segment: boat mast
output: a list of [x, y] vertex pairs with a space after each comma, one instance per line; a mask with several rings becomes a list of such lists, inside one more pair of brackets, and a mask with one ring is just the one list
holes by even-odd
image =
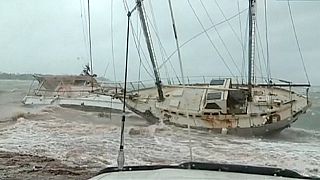
[[180, 67], [181, 74], [182, 78], [182, 85], [185, 86], [184, 75], [183, 71], [183, 67], [181, 57], [180, 49], [177, 33], [174, 17], [172, 5], [171, 0], [168, 0], [170, 11], [171, 17], [174, 33], [177, 49], [178, 56]]
[[139, 11], [139, 15], [141, 23], [145, 38], [149, 54], [150, 58], [153, 68], [154, 73], [156, 80], [156, 85], [158, 90], [159, 100], [159, 101], [163, 101], [164, 99], [161, 82], [160, 80], [159, 73], [156, 66], [155, 59], [155, 54], [154, 54], [152, 45], [151, 40], [151, 36], [148, 30], [144, 13], [142, 7], [142, 0], [136, 0], [137, 6], [137, 10]]
[[256, 0], [249, 0], [249, 32], [248, 56], [248, 91], [249, 89], [248, 101], [252, 101], [252, 84], [254, 81], [254, 66], [255, 48], [255, 36], [256, 18]]

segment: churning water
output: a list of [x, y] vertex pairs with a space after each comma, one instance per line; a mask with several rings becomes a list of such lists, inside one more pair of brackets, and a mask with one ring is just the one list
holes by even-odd
[[[115, 165], [119, 146], [120, 122], [121, 114], [113, 114], [107, 117], [95, 112], [86, 112], [54, 106], [37, 107], [31, 106], [23, 106], [20, 101], [27, 92], [30, 81], [7, 81], [1, 80], [0, 85], [0, 150], [15, 152], [19, 152], [51, 157], [61, 160], [68, 165], [85, 167], [89, 169], [96, 170]], [[233, 163], [240, 164], [271, 166], [291, 169], [303, 174], [320, 176], [320, 87], [312, 87], [310, 93], [313, 105], [310, 111], [304, 115], [290, 128], [283, 131], [275, 137], [269, 138], [248, 138], [213, 134], [209, 132], [191, 130], [190, 135], [193, 161]], [[126, 121], [125, 148], [126, 165], [174, 164], [190, 161], [189, 141], [188, 130], [176, 127], [163, 125], [151, 125], [141, 118], [133, 114], [129, 114]]]

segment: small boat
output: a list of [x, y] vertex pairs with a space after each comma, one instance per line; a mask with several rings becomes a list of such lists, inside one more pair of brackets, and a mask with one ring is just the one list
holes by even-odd
[[111, 95], [105, 95], [115, 91], [115, 87], [102, 87], [93, 76], [86, 75], [34, 75], [35, 80], [37, 80], [38, 84], [36, 88], [32, 89], [34, 82], [31, 86], [27, 95], [23, 98], [22, 103], [26, 105], [59, 105], [63, 107], [69, 107], [84, 110], [101, 111], [105, 111], [107, 107], [107, 109], [118, 110], [122, 109], [123, 104], [120, 100], [115, 98]]

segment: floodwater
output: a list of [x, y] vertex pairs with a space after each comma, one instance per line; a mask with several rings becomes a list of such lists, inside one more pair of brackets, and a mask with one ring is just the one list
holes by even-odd
[[[134, 114], [128, 114], [126, 118], [125, 135], [125, 165], [175, 164], [190, 161], [212, 162], [270, 166], [290, 169], [309, 176], [320, 176], [320, 87], [313, 87], [310, 91], [310, 95], [313, 105], [311, 109], [304, 115], [290, 128], [283, 131], [275, 137], [269, 138], [248, 138], [225, 135], [220, 135], [192, 129], [189, 137], [187, 129], [164, 125], [150, 125], [145, 120]], [[42, 156], [56, 159], [69, 166], [83, 168], [95, 172], [109, 166], [115, 166], [119, 147], [121, 114], [110, 113], [88, 112], [54, 106], [24, 106], [20, 102], [28, 90], [31, 81], [1, 80], [0, 85], [0, 151], [13, 152]], [[192, 156], [190, 158], [190, 150], [191, 146]]]

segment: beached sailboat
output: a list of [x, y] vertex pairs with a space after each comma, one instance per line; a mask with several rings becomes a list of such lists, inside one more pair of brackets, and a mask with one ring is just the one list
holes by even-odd
[[32, 83], [28, 92], [26, 96], [23, 98], [22, 103], [26, 105], [59, 105], [65, 107], [69, 107], [83, 110], [98, 111], [105, 111], [106, 109], [115, 110], [122, 110], [123, 103], [119, 99], [115, 99], [112, 95], [116, 92], [117, 87], [110, 85], [104, 86], [100, 83], [86, 71], [84, 69], [84, 73], [80, 75], [34, 75], [35, 80], [39, 83]]
[[[125, 69], [125, 83], [123, 97], [124, 104], [135, 112], [150, 120], [162, 121], [166, 123], [195, 128], [208, 129], [225, 133], [232, 133], [242, 135], [263, 135], [281, 130], [296, 120], [298, 116], [306, 110], [310, 105], [308, 98], [294, 93], [290, 90], [285, 90], [274, 85], [254, 85], [250, 83], [246, 86], [233, 86], [231, 79], [212, 80], [209, 84], [190, 84], [181, 86], [177, 85], [166, 86], [162, 85], [158, 75], [157, 68], [153, 68], [156, 79], [157, 88], [147, 88], [126, 92], [128, 63], [128, 50], [130, 26], [130, 16], [133, 11], [138, 10], [141, 18], [143, 29], [147, 30], [143, 13], [142, 4], [142, 0], [137, 0], [136, 5], [133, 9], [128, 11], [126, 62]], [[192, 155], [192, 149], [190, 146], [190, 161], [176, 165], [147, 165], [125, 166], [124, 144], [124, 132], [126, 117], [123, 113], [120, 135], [120, 144], [117, 161], [118, 167], [109, 167], [102, 170], [91, 180], [104, 179], [196, 179], [281, 179], [289, 179], [294, 178], [309, 179], [317, 177], [307, 177], [287, 169], [270, 167], [254, 166], [235, 164], [225, 164], [209, 162], [193, 162]], [[144, 30], [147, 42], [148, 50], [152, 49], [147, 31]], [[148, 51], [153, 65], [155, 65], [152, 52]], [[255, 0], [249, 0], [249, 5], [254, 7]], [[248, 121], [257, 125], [247, 125]], [[124, 105], [123, 107], [123, 112], [126, 110]], [[265, 120], [259, 124], [262, 118]], [[168, 1], [171, 7], [171, 0]], [[291, 82], [288, 87], [292, 87]], [[209, 120], [208, 117], [214, 117]]]
[[[87, 23], [88, 32], [89, 54], [90, 64], [85, 65], [80, 75], [34, 75], [35, 80], [39, 82], [34, 88], [34, 82], [32, 83], [26, 96], [23, 98], [22, 103], [26, 105], [61, 105], [59, 106], [74, 108], [87, 111], [104, 111], [107, 109], [111, 111], [118, 111], [122, 110], [123, 104], [120, 99], [114, 97], [115, 94], [122, 89], [117, 82], [98, 82], [96, 78], [98, 76], [93, 73], [92, 43], [91, 36], [90, 9], [89, 0], [88, 3], [87, 11], [88, 25]], [[81, 12], [81, 18], [83, 18], [82, 11]]]
[[129, 109], [152, 122], [161, 122], [178, 126], [209, 130], [215, 132], [224, 134], [247, 135], [261, 136], [278, 132], [288, 127], [297, 120], [300, 115], [306, 112], [311, 104], [308, 98], [308, 87], [305, 95], [298, 94], [292, 91], [292, 87], [299, 86], [309, 87], [311, 83], [305, 84], [295, 84], [291, 82], [282, 80], [277, 83], [269, 79], [268, 82], [260, 84], [255, 83], [254, 68], [255, 54], [256, 10], [256, 0], [249, 1], [248, 68], [247, 84], [240, 84], [235, 80], [230, 78], [218, 79], [213, 79], [208, 83], [183, 83], [179, 85], [166, 85], [162, 84], [155, 61], [153, 47], [150, 39], [151, 35], [148, 29], [144, 12], [142, 8], [143, 2], [138, 0], [136, 8], [139, 12], [141, 23], [154, 73], [156, 87], [129, 91], [126, 100], [126, 104]]

